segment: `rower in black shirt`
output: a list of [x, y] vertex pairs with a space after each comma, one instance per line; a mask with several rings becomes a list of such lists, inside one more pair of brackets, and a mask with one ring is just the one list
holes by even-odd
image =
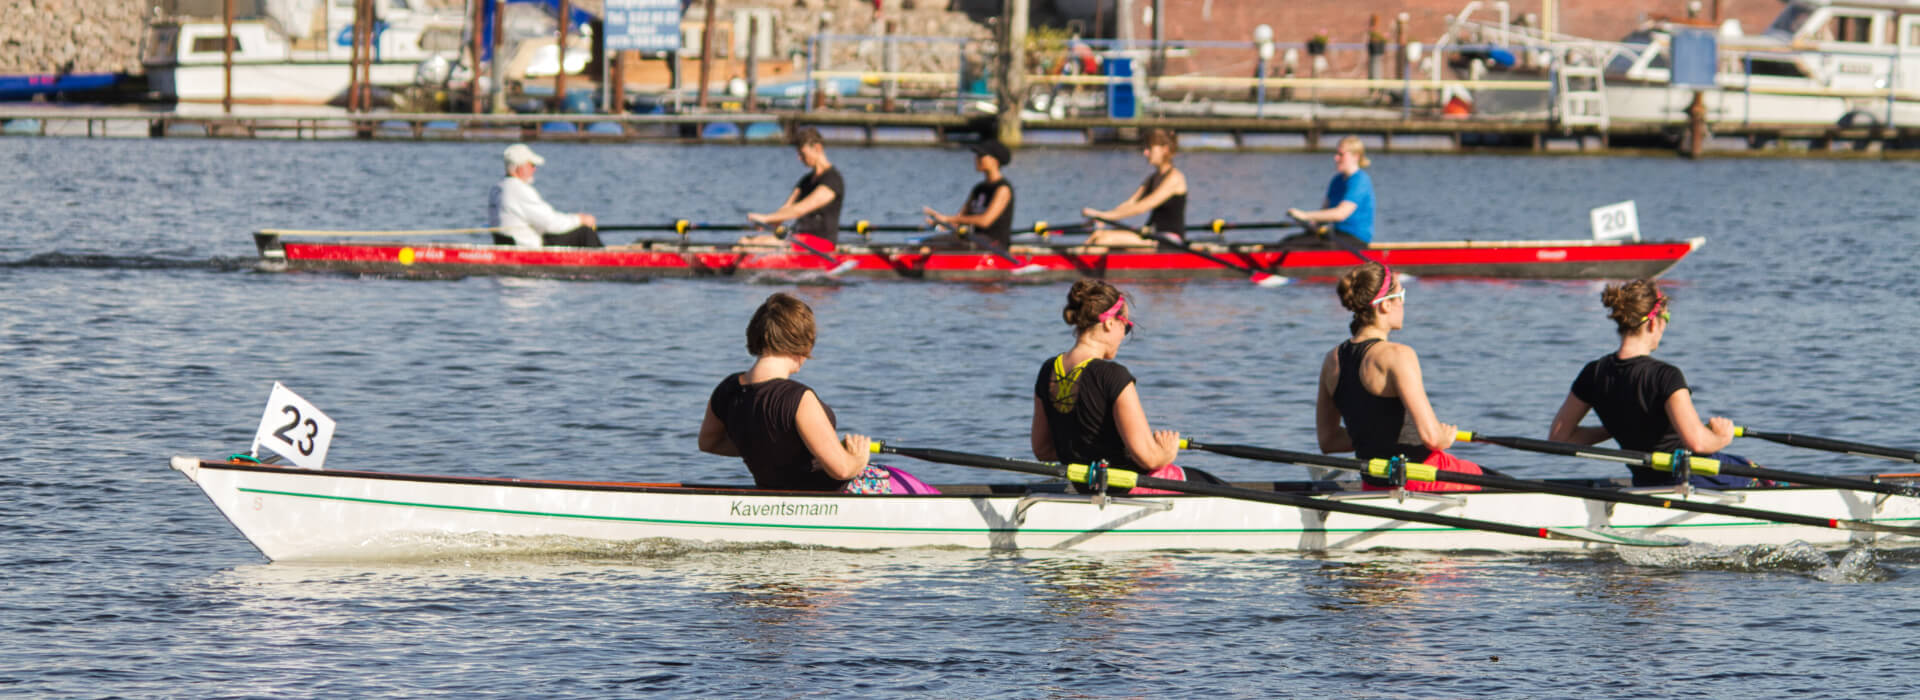
[[[816, 129], [804, 127], [795, 131], [793, 138], [799, 160], [810, 169], [796, 184], [780, 208], [770, 214], [751, 213], [746, 216], [750, 221], [761, 224], [777, 224], [793, 220], [792, 235], [823, 252], [834, 250], [837, 241], [840, 214], [845, 195], [845, 186], [840, 173], [826, 157], [823, 141]], [[779, 246], [786, 242], [776, 235], [757, 235], [740, 239], [739, 245]]]
[[[1076, 330], [1076, 344], [1068, 351], [1043, 362], [1036, 377], [1034, 413], [1031, 431], [1031, 449], [1039, 460], [1091, 465], [1101, 463], [1161, 478], [1187, 481], [1188, 471], [1172, 464], [1178, 452], [1179, 435], [1173, 431], [1155, 431], [1150, 428], [1131, 372], [1113, 360], [1133, 326], [1131, 305], [1117, 289], [1104, 280], [1082, 279], [1072, 286], [1061, 317]], [[1131, 493], [1168, 493], [1163, 491], [1136, 488]], [[1213, 480], [1194, 471], [1195, 480]]]
[[[1003, 177], [1002, 169], [1011, 163], [1011, 152], [998, 141], [985, 141], [971, 147], [975, 155], [975, 170], [983, 174], [983, 180], [972, 188], [959, 214], [944, 215], [929, 207], [922, 207], [929, 224], [969, 228], [967, 236], [982, 236], [998, 244], [1003, 249], [1011, 244], [1015, 198], [1013, 185]], [[963, 237], [952, 232], [922, 240], [923, 245], [942, 247], [958, 247], [967, 245]]]
[[[1677, 367], [1650, 357], [1660, 344], [1670, 319], [1668, 298], [1652, 280], [1642, 279], [1604, 288], [1602, 299], [1621, 339], [1619, 349], [1583, 366], [1550, 426], [1549, 440], [1592, 445], [1613, 437], [1622, 449], [1646, 452], [1671, 452], [1680, 450], [1725, 461], [1752, 464], [1744, 458], [1719, 452], [1731, 443], [1735, 433], [1730, 419], [1716, 416], [1702, 425], [1684, 374]], [[1674, 484], [1674, 473], [1629, 464], [1635, 486]], [[1719, 475], [1693, 475], [1689, 484], [1707, 488], [1726, 488], [1753, 485], [1752, 479]], [[1590, 410], [1599, 415], [1601, 427], [1578, 425]]]
[[[1184, 174], [1172, 164], [1177, 151], [1177, 138], [1173, 131], [1154, 129], [1147, 133], [1143, 155], [1156, 170], [1125, 201], [1110, 210], [1082, 209], [1083, 215], [1091, 218], [1116, 220], [1150, 212], [1147, 223], [1154, 231], [1182, 240], [1184, 236], [1188, 184]], [[1099, 229], [1090, 234], [1085, 244], [1091, 246], [1137, 246], [1154, 244], [1151, 240], [1129, 231], [1109, 229]]]

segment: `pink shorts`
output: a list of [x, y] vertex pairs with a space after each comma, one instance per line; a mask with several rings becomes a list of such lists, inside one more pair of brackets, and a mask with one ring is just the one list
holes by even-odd
[[[1483, 474], [1482, 469], [1477, 464], [1457, 458], [1443, 451], [1433, 451], [1424, 462], [1440, 470], [1476, 474]], [[1482, 490], [1480, 486], [1447, 482], [1433, 482], [1408, 480], [1405, 488], [1409, 491], [1432, 492], [1476, 491]], [[1363, 490], [1374, 491], [1389, 490], [1389, 487], [1369, 485], [1363, 485]]]
[[[1177, 465], [1169, 464], [1151, 472], [1142, 474], [1145, 476], [1160, 479], [1178, 481], [1186, 481], [1185, 471]], [[1180, 493], [1172, 491], [1138, 487], [1134, 487], [1128, 491], [1128, 495], [1162, 495]]]

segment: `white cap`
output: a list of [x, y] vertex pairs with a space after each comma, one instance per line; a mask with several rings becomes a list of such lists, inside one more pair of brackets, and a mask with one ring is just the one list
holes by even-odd
[[507, 167], [511, 168], [523, 164], [531, 164], [538, 166], [545, 164], [544, 158], [534, 153], [531, 148], [524, 144], [513, 144], [504, 151], [504, 159]]

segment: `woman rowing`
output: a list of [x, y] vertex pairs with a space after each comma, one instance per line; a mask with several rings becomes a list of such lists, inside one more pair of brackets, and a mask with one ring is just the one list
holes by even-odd
[[[1175, 431], [1153, 431], [1148, 423], [1132, 374], [1113, 359], [1132, 330], [1131, 305], [1119, 290], [1103, 280], [1081, 279], [1071, 288], [1061, 317], [1077, 332], [1074, 347], [1043, 362], [1036, 379], [1031, 444], [1034, 455], [1041, 460], [1090, 465], [1104, 463], [1111, 467], [1133, 470], [1158, 478], [1185, 480], [1189, 471], [1197, 478], [1218, 481], [1193, 470], [1185, 470], [1172, 464], [1177, 455], [1179, 436]], [[1162, 491], [1135, 488], [1132, 493], [1166, 493]]]
[[[1184, 174], [1172, 164], [1177, 151], [1177, 138], [1173, 132], [1163, 129], [1152, 129], [1146, 135], [1143, 155], [1155, 169], [1126, 200], [1108, 211], [1085, 207], [1081, 213], [1090, 219], [1113, 221], [1149, 212], [1146, 226], [1151, 230], [1182, 241], [1184, 236], [1188, 184]], [[1085, 240], [1087, 246], [1131, 246], [1150, 245], [1154, 242], [1131, 231], [1098, 228]]]
[[[971, 230], [966, 236], [979, 236], [1000, 246], [1003, 250], [1011, 244], [1015, 197], [1012, 184], [1003, 176], [1003, 169], [1011, 163], [1011, 152], [998, 141], [986, 141], [973, 146], [975, 170], [983, 174], [983, 179], [973, 187], [959, 213], [946, 216], [929, 207], [922, 207], [929, 224], [954, 228], [965, 227]], [[922, 240], [923, 245], [947, 247], [969, 247], [969, 242], [957, 231]]]
[[[1424, 463], [1443, 470], [1481, 474], [1480, 466], [1444, 452], [1453, 442], [1457, 427], [1439, 421], [1425, 391], [1419, 358], [1412, 348], [1388, 340], [1389, 333], [1404, 328], [1406, 289], [1386, 265], [1372, 261], [1348, 270], [1336, 287], [1343, 306], [1352, 312], [1349, 338], [1326, 355], [1320, 373], [1316, 405], [1316, 433], [1322, 453], [1353, 451], [1360, 460], [1403, 458], [1409, 462]], [[1467, 491], [1479, 487], [1445, 482], [1408, 481], [1404, 488], [1415, 491]], [[1373, 490], [1392, 487], [1388, 481], [1363, 474], [1364, 487]]]
[[747, 328], [747, 350], [757, 359], [747, 371], [726, 376], [712, 392], [699, 432], [700, 451], [743, 459], [759, 488], [767, 489], [861, 493], [938, 493], [902, 470], [869, 464], [869, 438], [855, 433], [836, 438], [836, 415], [808, 386], [790, 379], [810, 357], [816, 335], [813, 312], [803, 301], [784, 293], [774, 293], [757, 309]]
[[[1670, 321], [1669, 299], [1652, 280], [1641, 279], [1618, 285], [1609, 285], [1600, 294], [1621, 339], [1617, 350], [1584, 365], [1550, 425], [1549, 440], [1592, 445], [1613, 437], [1622, 449], [1653, 453], [1682, 451], [1751, 465], [1745, 458], [1719, 453], [1734, 439], [1734, 427], [1730, 419], [1715, 416], [1702, 425], [1684, 375], [1679, 368], [1650, 356], [1659, 346]], [[1676, 483], [1675, 474], [1630, 464], [1634, 486], [1669, 485]], [[1690, 484], [1711, 489], [1754, 485], [1752, 479], [1716, 475], [1693, 475]], [[1598, 414], [1602, 426], [1578, 425], [1590, 410]]]
[[1288, 209], [1288, 216], [1311, 226], [1331, 224], [1331, 231], [1324, 236], [1314, 231], [1305, 232], [1282, 239], [1279, 246], [1292, 248], [1309, 248], [1330, 247], [1326, 236], [1342, 236], [1341, 247], [1354, 248], [1369, 245], [1372, 239], [1375, 208], [1374, 188], [1369, 174], [1364, 170], [1372, 164], [1366, 155], [1363, 142], [1356, 136], [1346, 136], [1339, 141], [1334, 154], [1335, 173], [1328, 186], [1322, 208], [1314, 210]]
[[[793, 141], [799, 159], [809, 171], [798, 181], [781, 207], [770, 213], [750, 213], [746, 216], [752, 223], [777, 225], [789, 221], [794, 221], [791, 235], [797, 249], [807, 245], [819, 252], [829, 252], [835, 249], [839, 227], [839, 220], [846, 190], [841, 174], [826, 157], [823, 140], [817, 130], [804, 126], [793, 133]], [[779, 246], [785, 242], [778, 235], [764, 234], [740, 238], [739, 245]]]

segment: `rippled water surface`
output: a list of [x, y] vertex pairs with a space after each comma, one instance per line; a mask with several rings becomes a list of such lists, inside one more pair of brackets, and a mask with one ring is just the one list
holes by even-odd
[[[436, 228], [480, 224], [500, 145], [0, 139], [0, 573], [0, 693], [82, 696], [388, 695], [595, 696], [658, 690], [691, 695], [1607, 697], [1909, 696], [1920, 611], [1916, 550], [1838, 552], [1789, 547], [1598, 555], [1431, 554], [846, 552], [648, 542], [473, 540], [420, 541], [411, 560], [331, 565], [269, 565], [165, 459], [244, 451], [272, 381], [285, 382], [340, 422], [329, 464], [410, 472], [622, 480], [744, 481], [744, 467], [694, 450], [699, 414], [712, 383], [747, 364], [740, 332], [758, 300], [787, 286], [692, 279], [639, 284], [485, 279], [430, 282], [251, 272], [257, 228]], [[1757, 427], [1912, 446], [1916, 329], [1914, 164], [1867, 162], [1382, 156], [1375, 164], [1383, 239], [1583, 237], [1589, 207], [1633, 198], [1649, 238], [1707, 236], [1709, 244], [1669, 274], [1676, 314], [1660, 355], [1685, 369], [1703, 411]], [[982, 286], [867, 282], [798, 288], [822, 321], [817, 354], [800, 375], [837, 409], [844, 428], [918, 444], [1009, 455], [1025, 451], [1033, 367], [1071, 342], [1057, 315], [1066, 285]], [[1267, 289], [1216, 282], [1135, 287], [1143, 329], [1122, 349], [1154, 423], [1200, 438], [1310, 450], [1312, 384], [1319, 357], [1345, 335], [1345, 317], [1325, 284]], [[1488, 433], [1541, 435], [1578, 367], [1613, 347], [1594, 283], [1419, 280], [1411, 288], [1408, 329], [1442, 419]], [[539, 185], [554, 204], [617, 223], [726, 219], [776, 205], [800, 170], [785, 148], [544, 145]], [[1264, 219], [1317, 199], [1331, 166], [1326, 156], [1188, 154], [1194, 218]], [[847, 216], [904, 224], [923, 203], [953, 209], [975, 176], [959, 151], [834, 148], [851, 190]], [[1066, 220], [1083, 205], [1111, 206], [1145, 175], [1136, 153], [1027, 150], [1014, 163], [1021, 219]], [[1617, 466], [1463, 446], [1460, 454], [1521, 476], [1614, 475]], [[1824, 473], [1864, 473], [1890, 464], [1743, 441], [1740, 451], [1767, 464]], [[1290, 478], [1288, 468], [1195, 453], [1181, 460], [1235, 479]], [[911, 464], [929, 482], [999, 479], [955, 467]]]

